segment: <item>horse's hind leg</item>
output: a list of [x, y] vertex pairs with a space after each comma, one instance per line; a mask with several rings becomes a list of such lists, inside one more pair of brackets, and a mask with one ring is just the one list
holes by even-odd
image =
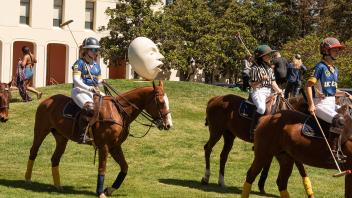
[[68, 140], [68, 139], [55, 131], [53, 131], [52, 134], [54, 135], [56, 142], [56, 147], [51, 159], [52, 167], [52, 173], [54, 185], [58, 190], [61, 190], [62, 188], [60, 182], [59, 166], [60, 160], [62, 156], [65, 151]]
[[234, 141], [235, 137], [229, 130], [225, 131], [223, 135], [224, 139], [224, 145], [222, 151], [220, 155], [220, 163], [219, 178], [218, 183], [220, 186], [225, 187], [224, 176], [225, 167], [228, 157], [228, 155], [232, 148]]
[[266, 152], [265, 149], [260, 149], [262, 150], [256, 149], [255, 152], [255, 157], [253, 161], [251, 166], [247, 172], [247, 175], [246, 180], [243, 186], [242, 195], [241, 197], [244, 198], [248, 198], [250, 193], [252, 184], [257, 176], [265, 166], [267, 164], [272, 160], [273, 156], [269, 154], [265, 153]]
[[128, 170], [128, 165], [125, 159], [121, 146], [120, 145], [110, 149], [110, 154], [119, 165], [120, 167], [120, 171], [112, 186], [113, 187], [106, 188], [104, 191], [105, 195], [110, 196], [114, 190], [116, 190], [120, 187], [124, 180], [127, 174]]
[[308, 195], [308, 198], [314, 198], [314, 194], [313, 192], [311, 183], [309, 177], [308, 177], [305, 169], [302, 163], [300, 162], [295, 161], [295, 164], [303, 180], [303, 184], [307, 195]]
[[280, 192], [280, 197], [283, 198], [288, 198], [290, 197], [288, 192], [287, 189], [288, 180], [291, 175], [294, 163], [294, 160], [287, 154], [283, 152], [279, 154], [275, 156], [276, 157], [279, 163], [280, 167], [279, 174], [276, 182]]
[[206, 165], [205, 174], [201, 181], [202, 184], [208, 184], [210, 175], [210, 157], [212, 150], [212, 149], [216, 143], [220, 140], [221, 137], [223, 132], [222, 131], [220, 132], [218, 128], [217, 130], [214, 126], [213, 128], [210, 124], [209, 128], [210, 136], [208, 142], [204, 145], [205, 159]]
[[261, 173], [258, 183], [258, 187], [260, 191], [261, 194], [266, 194], [264, 187], [265, 187], [265, 182], [267, 178], [269, 170], [270, 170], [270, 168], [272, 161], [273, 157], [268, 164], [265, 165], [261, 172]]
[[25, 180], [26, 182], [30, 182], [31, 181], [32, 171], [35, 159], [36, 159], [39, 148], [41, 145], [46, 136], [50, 133], [50, 130], [37, 126], [40, 124], [37, 122], [35, 123], [34, 136], [33, 143], [31, 148], [29, 158], [27, 163], [27, 167], [25, 175]]

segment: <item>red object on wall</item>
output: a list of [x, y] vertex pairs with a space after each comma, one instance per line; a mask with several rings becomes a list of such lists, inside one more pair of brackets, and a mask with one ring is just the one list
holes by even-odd
[[46, 85], [60, 84], [65, 83], [65, 73], [67, 68], [66, 67], [66, 46], [63, 44], [52, 43], [47, 45], [47, 70], [46, 81]]
[[123, 59], [119, 59], [121, 60], [118, 60], [117, 66], [109, 66], [109, 79], [125, 79], [126, 77], [126, 61]]

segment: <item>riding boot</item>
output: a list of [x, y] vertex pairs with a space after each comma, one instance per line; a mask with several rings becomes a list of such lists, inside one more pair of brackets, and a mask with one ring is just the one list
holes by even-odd
[[81, 144], [85, 144], [92, 141], [94, 139], [92, 139], [87, 136], [89, 124], [90, 121], [94, 115], [94, 107], [93, 103], [89, 102], [88, 102], [86, 103], [85, 103], [82, 109], [81, 113], [79, 117], [78, 128], [79, 126], [79, 138], [78, 143]]
[[333, 141], [331, 148], [333, 153], [334, 153], [336, 160], [340, 163], [346, 162], [345, 161], [346, 157], [342, 152], [340, 148], [338, 148], [342, 145], [339, 145], [339, 140], [341, 137], [344, 126], [344, 119], [342, 115], [338, 114], [336, 115], [335, 115], [332, 121], [331, 129], [329, 130], [334, 133], [335, 133]]
[[257, 113], [259, 112], [254, 112], [256, 113], [253, 113], [252, 120], [250, 128], [250, 141], [252, 141], [253, 143], [254, 139], [254, 134], [257, 127], [259, 118], [263, 115], [261, 114]]

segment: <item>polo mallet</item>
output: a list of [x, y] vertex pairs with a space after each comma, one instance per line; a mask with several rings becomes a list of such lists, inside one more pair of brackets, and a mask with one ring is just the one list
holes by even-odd
[[79, 48], [79, 46], [70, 28], [69, 24], [73, 22], [73, 20], [69, 20], [65, 22], [60, 24], [60, 28], [61, 27], [67, 26], [69, 31], [71, 34], [76, 44], [77, 48]]
[[321, 133], [323, 136], [326, 143], [326, 145], [327, 145], [331, 155], [332, 156], [336, 166], [339, 172], [339, 173], [334, 174], [333, 177], [339, 177], [347, 175], [352, 173], [351, 170], [341, 171], [340, 167], [334, 155], [328, 142], [326, 137], [320, 124], [314, 112], [312, 114], [315, 119], [316, 122], [319, 128]]
[[235, 36], [236, 39], [238, 39], [245, 49], [248, 55], [249, 54], [251, 56], [252, 56], [251, 52], [249, 50], [246, 46], [244, 42], [243, 41], [242, 36], [241, 38], [240, 32], [237, 32], [237, 34]]

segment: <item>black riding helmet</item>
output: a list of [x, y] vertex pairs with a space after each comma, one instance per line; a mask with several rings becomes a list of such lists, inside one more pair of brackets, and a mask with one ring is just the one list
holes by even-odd
[[89, 37], [85, 39], [84, 40], [82, 44], [84, 49], [99, 49], [100, 47], [99, 41], [96, 39], [92, 37]]

